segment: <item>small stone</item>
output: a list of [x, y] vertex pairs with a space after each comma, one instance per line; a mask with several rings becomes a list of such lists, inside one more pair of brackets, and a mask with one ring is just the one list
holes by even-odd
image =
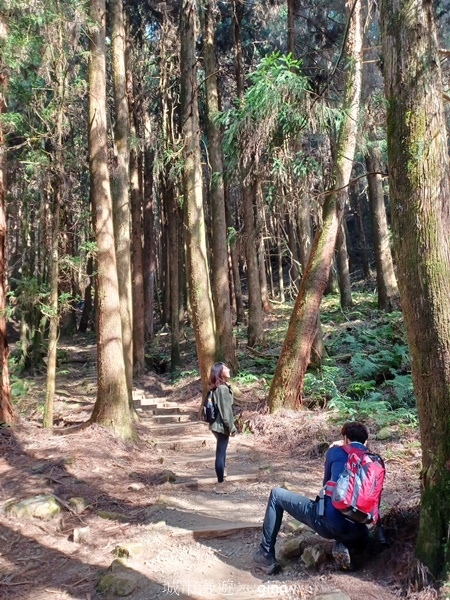
[[129, 485], [127, 489], [131, 491], [135, 491], [136, 492], [141, 490], [145, 488], [144, 484], [140, 483], [133, 483]]
[[289, 559], [290, 558], [294, 558], [299, 557], [301, 553], [300, 550], [300, 541], [297, 537], [292, 539], [289, 539], [284, 542], [283, 543], [279, 550], [280, 555], [285, 558]]
[[102, 577], [97, 584], [96, 588], [99, 593], [103, 594], [107, 593], [119, 597], [125, 597], [130, 595], [136, 588], [138, 584], [137, 578], [127, 573], [108, 573]]
[[88, 505], [86, 501], [83, 497], [71, 497], [68, 501], [69, 506], [78, 514], [80, 514], [85, 511]]
[[164, 502], [159, 501], [154, 504], [146, 508], [144, 512], [144, 517], [149, 518], [153, 517], [158, 513], [163, 511], [166, 510], [167, 506]]
[[47, 461], [40, 461], [32, 465], [31, 469], [33, 473], [40, 473], [44, 471], [46, 469], [51, 466], [51, 463]]
[[376, 435], [376, 439], [383, 441], [390, 440], [395, 437], [395, 431], [393, 428], [389, 427], [385, 427], [381, 429], [380, 430]]
[[165, 470], [159, 475], [158, 479], [159, 483], [172, 483], [176, 481], [176, 475], [170, 470]]
[[121, 513], [114, 512], [110, 511], [97, 511], [96, 514], [101, 518], [111, 520], [116, 520], [122, 522], [128, 522], [129, 520], [127, 516]]
[[87, 527], [80, 527], [74, 528], [73, 534], [72, 538], [74, 543], [82, 543], [88, 540], [90, 532], [90, 530], [89, 526], [85, 526]]
[[326, 592], [321, 594], [314, 597], [313, 600], [351, 600], [351, 598], [346, 594], [339, 590], [333, 590], [335, 591]]
[[58, 503], [54, 497], [50, 495], [38, 495], [16, 502], [12, 502], [6, 506], [5, 511], [10, 514], [19, 518], [35, 517], [42, 519], [49, 519], [59, 514], [61, 509]]
[[113, 555], [118, 558], [132, 558], [143, 554], [147, 551], [147, 547], [143, 543], [137, 542], [126, 542], [122, 544], [117, 545], [113, 551]]
[[317, 567], [326, 560], [326, 553], [323, 547], [318, 545], [313, 545], [308, 547], [302, 552], [301, 559], [307, 568], [315, 568]]

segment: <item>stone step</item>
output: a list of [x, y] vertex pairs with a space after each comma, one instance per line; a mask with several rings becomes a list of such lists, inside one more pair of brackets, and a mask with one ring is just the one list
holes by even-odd
[[161, 439], [157, 436], [152, 440], [157, 450], [173, 450], [177, 452], [182, 452], [183, 454], [189, 451], [195, 451], [207, 448], [209, 448], [213, 454], [215, 446], [215, 441], [209, 432], [205, 432], [205, 434], [186, 431], [181, 435], [175, 435]]
[[159, 416], [170, 415], [184, 415], [191, 414], [190, 412], [181, 410], [180, 407], [161, 407], [156, 405], [150, 408], [149, 406], [142, 406], [138, 407], [144, 412], [149, 415]]
[[153, 420], [155, 424], [159, 424], [164, 425], [162, 424], [185, 423], [192, 422], [193, 420], [190, 414], [157, 414], [153, 416]]
[[139, 408], [148, 413], [157, 414], [194, 414], [192, 410], [188, 408], [184, 408], [177, 405], [164, 405], [164, 403], [158, 404], [155, 403], [151, 404], [142, 404], [139, 402], [134, 401], [136, 408]]
[[152, 398], [145, 398], [137, 397], [133, 396], [133, 400], [136, 404], [151, 410], [157, 408], [179, 408], [179, 404], [174, 402], [166, 401], [158, 401]]
[[[154, 423], [150, 429], [153, 434], [158, 435], [172, 436], [197, 435], [206, 437], [209, 439], [211, 437], [211, 433], [208, 429], [207, 424], [200, 421], [193, 421], [186, 421], [162, 424]], [[151, 417], [152, 421], [154, 421], [155, 417]]]

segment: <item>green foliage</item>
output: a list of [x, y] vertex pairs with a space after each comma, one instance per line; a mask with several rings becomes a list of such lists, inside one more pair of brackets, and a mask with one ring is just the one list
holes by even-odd
[[42, 306], [44, 305], [50, 291], [48, 285], [39, 281], [36, 276], [24, 276], [20, 279], [10, 279], [15, 285], [14, 290], [10, 291], [8, 294], [11, 304], [22, 312], [26, 312], [31, 310], [35, 310], [37, 306]]
[[[266, 390], [269, 386], [272, 378], [272, 374], [264, 373], [256, 373], [252, 370], [253, 371], [249, 371], [240, 371], [233, 379], [238, 385], [255, 383], [257, 382], [262, 384]], [[252, 364], [257, 364], [256, 362]]]
[[16, 376], [11, 374], [10, 383], [11, 397], [16, 400], [24, 396], [28, 393], [30, 387], [27, 380]]
[[343, 372], [341, 368], [336, 366], [328, 366], [324, 365], [322, 369], [318, 373], [312, 372], [307, 372], [304, 379], [303, 394], [306, 399], [308, 405], [317, 405], [323, 407], [330, 406], [330, 402], [346, 402], [350, 400], [349, 398], [339, 391], [337, 383], [343, 378]]
[[217, 114], [216, 119], [224, 128], [223, 144], [229, 167], [236, 168], [239, 158], [248, 164], [263, 149], [267, 153], [278, 138], [278, 143], [292, 135], [298, 135], [300, 130], [305, 129], [309, 123], [308, 107], [309, 91], [307, 78], [301, 73], [301, 61], [294, 60], [290, 55], [284, 55], [276, 52], [262, 58], [257, 68], [248, 76], [250, 84], [245, 93], [243, 101], [227, 111]]

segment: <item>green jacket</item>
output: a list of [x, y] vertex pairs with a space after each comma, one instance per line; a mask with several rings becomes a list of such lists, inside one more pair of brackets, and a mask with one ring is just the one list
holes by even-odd
[[233, 402], [233, 395], [231, 387], [227, 384], [223, 384], [214, 390], [214, 397], [215, 403], [218, 409], [218, 414], [216, 419], [210, 426], [211, 431], [228, 435], [234, 435], [237, 431], [235, 426], [232, 408]]

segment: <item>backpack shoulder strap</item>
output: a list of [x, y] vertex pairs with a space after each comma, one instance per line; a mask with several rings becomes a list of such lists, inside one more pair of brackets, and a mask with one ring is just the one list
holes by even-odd
[[341, 446], [342, 448], [348, 455], [353, 453], [358, 455], [361, 456], [367, 453], [367, 450], [357, 447], [352, 446], [351, 444], [346, 444], [348, 445]]

